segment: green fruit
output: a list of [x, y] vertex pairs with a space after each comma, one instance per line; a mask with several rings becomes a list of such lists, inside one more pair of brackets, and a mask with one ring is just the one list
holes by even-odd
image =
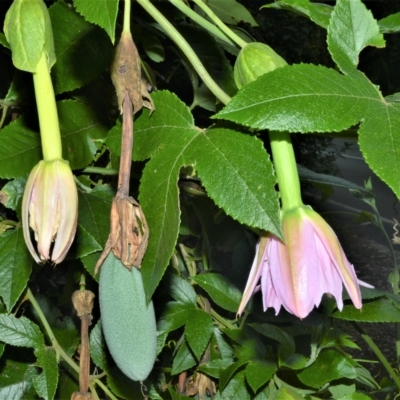
[[241, 50], [236, 60], [234, 68], [234, 77], [236, 85], [240, 89], [245, 85], [253, 81], [263, 74], [270, 72], [277, 68], [287, 65], [286, 61], [267, 45], [259, 42], [252, 42], [254, 43], [249, 43], [243, 48]]
[[102, 326], [106, 342], [110, 352], [118, 367], [131, 379], [137, 381], [144, 381], [152, 370], [156, 355], [157, 330], [153, 304], [146, 305], [146, 301], [141, 272], [134, 267], [129, 271], [111, 251], [102, 265], [99, 286], [99, 296]]

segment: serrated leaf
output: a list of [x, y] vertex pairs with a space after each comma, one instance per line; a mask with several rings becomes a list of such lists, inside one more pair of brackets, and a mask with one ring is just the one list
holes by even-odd
[[351, 1], [345, 0], [338, 0], [331, 15], [330, 22], [328, 29], [328, 49], [337, 65], [338, 65], [342, 72], [349, 74], [353, 73], [358, 64], [359, 58], [359, 54], [366, 46], [385, 47], [385, 42], [383, 36], [379, 31], [379, 27], [377, 22], [373, 17], [371, 13], [360, 0], [355, 0]]
[[295, 343], [292, 337], [283, 330], [277, 326], [269, 324], [264, 324], [250, 323], [249, 325], [255, 330], [264, 336], [274, 340], [281, 344], [292, 352], [296, 351], [295, 350]]
[[201, 365], [198, 369], [199, 371], [203, 372], [208, 375], [215, 378], [219, 378], [220, 372], [223, 368], [225, 370], [228, 366], [232, 364], [232, 360], [230, 359], [216, 359]]
[[115, 31], [116, 19], [118, 11], [118, 0], [74, 0], [74, 4], [77, 10], [86, 20], [90, 22], [98, 25], [106, 31], [110, 38], [113, 44], [115, 41]]
[[364, 302], [361, 310], [357, 310], [353, 305], [346, 305], [341, 312], [337, 310], [332, 314], [336, 318], [346, 320], [362, 322], [400, 322], [400, 309], [395, 306], [390, 300], [383, 298], [379, 298], [372, 301]]
[[23, 317], [17, 318], [13, 315], [0, 314], [0, 341], [1, 341], [14, 346], [40, 348], [44, 346], [44, 339], [39, 327], [27, 318]]
[[21, 206], [22, 198], [27, 179], [28, 178], [24, 176], [13, 180], [9, 182], [4, 185], [1, 191], [7, 197], [2, 202], [4, 206], [18, 212]]
[[197, 364], [196, 358], [186, 343], [186, 341], [184, 341], [176, 354], [173, 361], [171, 374], [174, 375], [178, 374], [183, 371], [185, 371]]
[[292, 11], [305, 17], [309, 18], [318, 25], [324, 28], [327, 28], [329, 24], [329, 20], [333, 7], [327, 4], [319, 3], [313, 3], [308, 0], [276, 0], [274, 3], [268, 4], [260, 8], [272, 8], [288, 10]]
[[[127, 400], [143, 398], [141, 383], [130, 379], [117, 368], [115, 367], [110, 371], [108, 371], [107, 378], [107, 382], [108, 386], [112, 391], [117, 396]], [[143, 383], [147, 388], [147, 380]]]
[[213, 330], [213, 321], [210, 315], [204, 311], [199, 309], [197, 309], [188, 315], [185, 327], [185, 336], [188, 343], [195, 356], [199, 360], [204, 352], [211, 337]]
[[60, 128], [62, 137], [63, 157], [68, 160], [72, 169], [80, 169], [85, 167], [93, 161], [97, 148], [93, 140], [106, 135], [108, 129], [96, 117], [92, 110], [85, 104], [77, 101], [69, 100], [57, 102], [57, 106], [60, 122]]
[[98, 242], [80, 225], [78, 225], [76, 233], [74, 242], [70, 249], [66, 258], [66, 260], [76, 259], [77, 258], [81, 258], [93, 253], [98, 252], [102, 250], [102, 248]]
[[0, 295], [8, 311], [10, 312], [25, 288], [28, 282], [32, 267], [33, 260], [29, 252], [26, 247], [22, 232], [22, 228], [18, 228], [4, 233], [0, 236]]
[[33, 379], [34, 386], [38, 395], [46, 400], [53, 399], [57, 388], [58, 380], [58, 365], [55, 351], [52, 349], [43, 347], [43, 348], [35, 352], [35, 354], [37, 357], [37, 364], [42, 370], [41, 374]]
[[230, 365], [225, 369], [220, 371], [220, 377], [219, 375], [220, 381], [219, 380], [220, 385], [220, 390], [223, 391], [225, 387], [231, 379], [232, 377], [237, 371], [239, 369], [249, 362], [248, 358], [243, 358], [238, 360]]
[[[193, 125], [193, 119], [187, 107], [174, 95], [168, 92], [157, 92], [152, 96], [157, 110], [150, 118], [146, 109], [135, 123], [135, 149], [134, 158], [142, 160], [151, 157], [144, 170], [141, 181], [139, 200], [145, 214], [151, 232], [146, 255], [141, 269], [148, 301], [157, 286], [172, 255], [178, 235], [179, 223], [179, 204], [177, 184], [180, 168], [186, 165], [195, 165], [210, 197], [232, 217], [243, 223], [271, 231], [280, 236], [280, 222], [278, 196], [274, 188], [275, 182], [271, 163], [261, 143], [257, 138], [226, 129], [212, 129], [204, 132]], [[109, 132], [107, 142], [112, 150], [119, 153], [120, 134], [115, 128]], [[247, 154], [253, 154], [250, 159]]]
[[32, 399], [37, 396], [33, 387], [33, 380], [38, 374], [37, 367], [29, 363], [20, 362], [16, 361], [8, 360], [5, 366], [1, 366], [0, 381], [0, 398], [9, 400]]
[[100, 368], [104, 371], [108, 368], [107, 364], [106, 349], [106, 343], [102, 332], [101, 325], [100, 319], [90, 333], [90, 354], [92, 359], [96, 366]]
[[227, 342], [219, 328], [215, 327], [214, 330], [214, 335], [217, 345], [217, 349], [216, 349], [220, 355], [222, 359], [232, 359], [233, 355], [233, 349], [231, 345]]
[[370, 103], [382, 102], [382, 97], [373, 85], [367, 80], [359, 75], [355, 77], [344, 76], [333, 70], [325, 67], [308, 64], [299, 64], [279, 68], [262, 76], [255, 81], [245, 86], [231, 101], [225, 108], [215, 115], [215, 118], [225, 119], [258, 129], [268, 129], [277, 131], [302, 132], [325, 132], [340, 131], [358, 123], [370, 110]]
[[157, 329], [160, 334], [172, 331], [184, 325], [189, 317], [189, 315], [195, 311], [196, 307], [191, 303], [187, 303], [169, 302], [166, 306], [157, 324]]
[[379, 28], [382, 33], [396, 33], [400, 31], [400, 12], [394, 14], [392, 14], [378, 21]]
[[241, 4], [234, 0], [208, 0], [206, 3], [215, 13], [222, 21], [228, 24], [236, 25], [240, 22], [245, 22], [249, 23], [252, 27], [259, 26], [255, 20], [252, 16], [250, 12]]
[[204, 289], [210, 296], [213, 301], [219, 306], [223, 308], [232, 312], [237, 312], [238, 308], [241, 298], [241, 292], [231, 284], [221, 275], [213, 273], [204, 274], [198, 275], [192, 278], [192, 280]]
[[7, 179], [23, 177], [28, 174], [33, 167], [37, 164], [42, 157], [40, 138], [39, 133], [33, 131], [28, 128], [24, 117], [20, 117], [3, 128], [0, 133], [0, 137], [2, 141], [2, 145], [0, 148], [0, 176]]
[[321, 388], [325, 383], [342, 378], [354, 379], [357, 375], [354, 368], [345, 356], [333, 350], [327, 350], [322, 352], [321, 352], [316, 361], [309, 367], [297, 374], [297, 375], [301, 382], [314, 388]]
[[[356, 71], [351, 76], [344, 76], [332, 70], [310, 65], [294, 65], [280, 68], [265, 75], [243, 88], [217, 116], [257, 128], [264, 129], [309, 132], [340, 131], [363, 121], [359, 130], [359, 144], [364, 157], [373, 171], [392, 188], [396, 195], [400, 198], [400, 105], [393, 103], [387, 103], [374, 85], [366, 79], [364, 75]], [[388, 162], [382, 163], [382, 158]]]
[[196, 304], [196, 292], [187, 280], [180, 277], [174, 274], [170, 274], [169, 279], [170, 284], [169, 287], [169, 292], [172, 297], [177, 301], [183, 303], [190, 303], [194, 305]]
[[272, 362], [257, 360], [252, 360], [247, 364], [246, 371], [246, 379], [251, 388], [255, 392], [271, 378], [277, 369], [277, 365]]
[[112, 46], [106, 33], [100, 28], [91, 24], [85, 20], [64, 2], [57, 2], [50, 7], [49, 11], [53, 27], [54, 42], [56, 51], [57, 62], [52, 70], [52, 75], [55, 93], [57, 94], [79, 88], [88, 83], [111, 64], [113, 52]]
[[246, 400], [250, 400], [251, 397], [249, 393], [245, 384], [245, 371], [239, 371], [228, 383], [220, 394], [215, 397], [215, 400], [230, 400], [235, 399]]

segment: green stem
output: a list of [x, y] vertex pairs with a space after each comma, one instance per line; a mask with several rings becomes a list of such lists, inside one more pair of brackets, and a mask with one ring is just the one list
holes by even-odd
[[170, 22], [151, 4], [149, 0], [137, 0], [137, 1], [155, 21], [159, 23], [160, 25], [177, 45], [188, 59], [200, 77], [213, 94], [224, 104], [227, 104], [230, 100], [230, 96], [223, 91], [213, 79], [207, 71], [196, 54], [188, 43]]
[[300, 182], [293, 147], [289, 133], [285, 132], [271, 132], [269, 133], [274, 165], [277, 177], [282, 204], [282, 210], [288, 210], [302, 206], [303, 204], [301, 197]]
[[363, 329], [355, 322], [353, 322], [353, 325], [358, 332], [371, 349], [387, 371], [392, 378], [398, 389], [400, 390], [400, 380], [398, 376], [392, 367], [379, 348], [374, 342], [369, 335], [365, 333]]
[[235, 46], [235, 43], [230, 38], [214, 25], [201, 16], [190, 8], [181, 0], [168, 0], [183, 13], [199, 25], [204, 28], [212, 34], [229, 45]]
[[27, 292], [27, 296], [38, 316], [49, 338], [56, 353], [60, 355], [71, 367], [73, 369], [79, 374], [79, 367], [68, 355], [59, 344], [49, 324], [33, 294], [29, 288], [28, 288]]
[[117, 169], [98, 167], [86, 167], [82, 172], [86, 174], [95, 174], [106, 175], [110, 175], [115, 176], [113, 175], [118, 175], [118, 171]]
[[122, 33], [131, 33], [130, 27], [131, 11], [131, 0], [125, 0], [123, 25], [123, 29]]
[[[216, 312], [215, 310], [211, 309], [210, 313], [213, 318], [222, 325], [227, 328], [232, 329], [230, 330], [235, 329], [237, 328]], [[205, 309], [205, 305], [204, 300], [200, 297], [198, 295], [197, 300], [197, 302], [200, 307], [204, 310]]]
[[113, 394], [105, 384], [99, 379], [94, 379], [94, 381], [98, 386], [102, 388], [102, 389], [107, 395], [111, 400], [118, 400], [118, 398], [113, 395]]
[[62, 151], [61, 136], [59, 127], [59, 123], [54, 91], [52, 83], [46, 53], [43, 51], [40, 59], [37, 65], [35, 74], [33, 72], [33, 78], [39, 121], [41, 137], [43, 157], [45, 161], [50, 161], [62, 158]]
[[222, 32], [232, 40], [239, 46], [243, 48], [247, 43], [237, 35], [228, 27], [224, 24], [216, 14], [208, 7], [206, 3], [201, 0], [192, 0], [196, 5], [204, 11], [207, 15], [218, 27]]

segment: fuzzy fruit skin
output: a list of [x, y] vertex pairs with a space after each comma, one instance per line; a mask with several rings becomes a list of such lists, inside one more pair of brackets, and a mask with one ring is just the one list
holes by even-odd
[[124, 374], [134, 381], [144, 381], [151, 372], [156, 356], [157, 333], [155, 315], [152, 301], [147, 307], [141, 274], [139, 270], [135, 268], [127, 270], [111, 251], [101, 267], [99, 287], [99, 296], [102, 326], [106, 342], [113, 359]]
[[286, 61], [273, 50], [272, 48], [265, 44], [257, 42], [253, 42], [247, 44], [240, 52], [235, 63], [234, 70], [234, 77], [236, 85], [240, 89], [247, 84], [253, 81], [263, 74], [270, 72], [276, 69], [287, 65]]

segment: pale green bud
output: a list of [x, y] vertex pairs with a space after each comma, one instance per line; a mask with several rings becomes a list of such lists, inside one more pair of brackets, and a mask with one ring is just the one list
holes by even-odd
[[247, 43], [241, 50], [236, 60], [234, 68], [234, 77], [236, 85], [240, 89], [247, 84], [253, 81], [263, 74], [270, 72], [280, 67], [287, 65], [286, 61], [273, 50], [272, 48], [265, 44], [257, 42]]

